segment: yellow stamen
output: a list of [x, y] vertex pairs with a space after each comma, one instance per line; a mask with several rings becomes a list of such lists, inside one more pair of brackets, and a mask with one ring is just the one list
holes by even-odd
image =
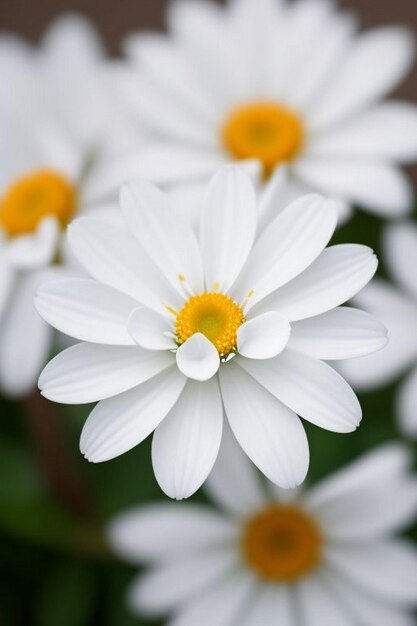
[[245, 320], [244, 314], [240, 306], [233, 301], [230, 297], [224, 294], [213, 292], [207, 292], [190, 298], [185, 304], [178, 314], [175, 325], [178, 345], [180, 345], [196, 333], [202, 333], [214, 344], [222, 358], [226, 358], [232, 351], [236, 350], [237, 342], [237, 330]]
[[8, 189], [0, 202], [0, 227], [11, 237], [34, 232], [42, 219], [51, 216], [55, 216], [63, 228], [68, 223], [75, 212], [77, 196], [75, 187], [63, 176], [58, 172], [51, 169], [45, 169], [36, 171], [17, 180]]
[[247, 564], [258, 573], [262, 579], [269, 581], [292, 582], [306, 575], [319, 565], [322, 553], [322, 536], [313, 519], [303, 511], [295, 506], [285, 505], [274, 505], [258, 514], [247, 522], [243, 533], [241, 542], [244, 558]]
[[304, 130], [302, 122], [298, 115], [289, 109], [277, 103], [266, 101], [259, 101], [242, 106], [233, 111], [227, 120], [222, 130], [222, 137], [225, 147], [232, 156], [238, 160], [254, 158], [258, 159], [262, 162], [265, 176], [269, 176], [278, 164], [290, 161], [300, 152], [304, 138]]

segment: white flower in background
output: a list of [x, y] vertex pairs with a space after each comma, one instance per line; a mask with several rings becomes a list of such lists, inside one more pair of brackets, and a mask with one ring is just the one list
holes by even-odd
[[402, 432], [410, 436], [417, 437], [417, 278], [416, 274], [417, 260], [417, 226], [409, 222], [387, 228], [384, 239], [384, 258], [390, 275], [399, 286], [394, 286], [380, 279], [376, 279], [359, 295], [355, 298], [355, 303], [374, 314], [386, 324], [389, 335], [389, 343], [377, 357], [368, 356], [340, 364], [341, 371], [357, 390], [371, 390], [390, 383], [411, 369], [399, 389], [396, 402], [396, 412]]
[[280, 0], [230, 0], [225, 8], [208, 1], [177, 0], [171, 2], [168, 17], [169, 36], [161, 34], [136, 34], [127, 39], [126, 50], [130, 63], [119, 69], [118, 78], [122, 96], [135, 121], [146, 125], [152, 139], [147, 149], [130, 159], [130, 167], [141, 176], [162, 185], [197, 182], [206, 178], [224, 162], [258, 158], [267, 179], [283, 164], [288, 166], [290, 196], [314, 190], [341, 198], [344, 218], [349, 214], [352, 203], [385, 217], [404, 215], [412, 206], [412, 187], [397, 165], [417, 158], [417, 109], [414, 104], [381, 100], [401, 82], [414, 60], [414, 37], [406, 28], [383, 27], [358, 35], [356, 20], [348, 13], [336, 11], [333, 3], [325, 0], [302, 0], [290, 3]]
[[[60, 20], [52, 26], [39, 50], [33, 50], [14, 37], [0, 37], [0, 82], [11, 87], [0, 91], [0, 123], [3, 133], [0, 145], [0, 387], [3, 392], [13, 395], [27, 394], [34, 386], [51, 348], [51, 331], [33, 308], [33, 296], [37, 285], [48, 277], [51, 270], [57, 271], [56, 265], [68, 264], [69, 259], [64, 244], [63, 229], [74, 216], [97, 207], [117, 194], [117, 162], [113, 163], [108, 146], [104, 146], [105, 127], [103, 118], [102, 133], [103, 145], [98, 144], [96, 132], [90, 135], [84, 125], [95, 109], [99, 120], [101, 107], [92, 77], [94, 68], [98, 72], [99, 54], [95, 33], [83, 20], [72, 17]], [[62, 106], [64, 91], [67, 97], [66, 107]]]
[[121, 206], [125, 223], [118, 226], [91, 216], [76, 220], [69, 226], [69, 242], [75, 255], [93, 279], [53, 281], [39, 288], [35, 304], [43, 318], [63, 333], [84, 341], [57, 356], [44, 370], [38, 382], [44, 396], [58, 402], [79, 404], [100, 400], [85, 424], [81, 438], [81, 449], [88, 461], [107, 461], [133, 448], [155, 430], [152, 454], [155, 474], [164, 492], [178, 499], [191, 495], [205, 480], [216, 459], [222, 435], [223, 411], [246, 454], [271, 480], [285, 487], [294, 487], [305, 478], [309, 460], [307, 440], [299, 415], [319, 426], [339, 432], [352, 432], [362, 419], [359, 403], [346, 381], [321, 359], [341, 359], [369, 353], [386, 345], [386, 332], [379, 322], [361, 311], [338, 306], [359, 291], [372, 278], [378, 263], [370, 248], [359, 245], [339, 245], [325, 249], [337, 223], [337, 203], [313, 194], [303, 197], [288, 207], [256, 238], [258, 211], [254, 188], [248, 176], [238, 167], [226, 166], [211, 180], [201, 210], [199, 239], [187, 221], [177, 216], [170, 198], [148, 182], [131, 182], [121, 190]]
[[33, 46], [18, 36], [0, 33], [0, 76], [5, 85], [13, 85], [13, 89], [2, 89], [0, 95], [0, 113], [3, 106], [13, 111], [27, 125], [33, 124], [34, 116], [44, 114], [47, 119], [59, 120], [60, 127], [64, 128], [78, 147], [90, 152], [107, 149], [114, 153], [114, 148], [126, 148], [132, 131], [118, 107], [119, 103], [114, 96], [114, 88], [109, 84], [107, 76], [109, 60], [95, 28], [88, 20], [80, 15], [69, 13], [55, 19], [47, 29], [39, 45]]
[[305, 491], [282, 492], [270, 483], [264, 484], [234, 443], [225, 438], [218, 460], [207, 484], [209, 493], [221, 511], [197, 504], [155, 504], [133, 509], [115, 518], [108, 528], [109, 541], [116, 553], [133, 563], [147, 565], [151, 570], [137, 577], [130, 586], [128, 600], [131, 610], [140, 615], [160, 616], [170, 614], [169, 626], [296, 626], [411, 626], [415, 623], [412, 611], [417, 605], [417, 554], [415, 546], [408, 540], [391, 537], [415, 520], [417, 512], [417, 480], [410, 470], [411, 458], [403, 447], [393, 444], [383, 446]]

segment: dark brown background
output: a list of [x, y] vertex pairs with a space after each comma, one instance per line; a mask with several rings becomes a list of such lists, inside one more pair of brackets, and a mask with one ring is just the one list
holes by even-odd
[[[139, 29], [149, 29], [162, 28], [164, 22], [163, 15], [169, 0], [78, 0], [71, 2], [63, 0], [0, 0], [0, 30], [14, 31], [36, 41], [52, 18], [65, 11], [79, 11], [92, 19], [101, 33], [111, 54], [120, 54], [120, 41], [124, 34]], [[408, 25], [417, 32], [417, 0], [340, 0], [340, 6], [357, 11], [364, 27], [395, 23]], [[398, 92], [398, 96], [417, 101], [417, 72], [415, 67], [412, 73]], [[417, 167], [413, 167], [411, 171], [417, 185]]]

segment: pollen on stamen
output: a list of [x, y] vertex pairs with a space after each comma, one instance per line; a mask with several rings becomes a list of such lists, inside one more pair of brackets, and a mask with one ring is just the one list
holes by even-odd
[[252, 289], [251, 289], [246, 296], [242, 302], [240, 306], [241, 306], [242, 310], [244, 310], [248, 303], [250, 299], [254, 294], [254, 290]]

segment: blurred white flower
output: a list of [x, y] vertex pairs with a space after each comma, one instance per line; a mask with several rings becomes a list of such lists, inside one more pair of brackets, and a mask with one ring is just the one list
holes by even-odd
[[104, 204], [117, 196], [118, 185], [123, 181], [123, 175], [111, 155], [110, 144], [117, 150], [108, 133], [116, 131], [115, 123], [109, 125], [110, 89], [106, 100], [105, 82], [99, 78], [104, 56], [95, 32], [85, 20], [71, 16], [57, 20], [51, 27], [39, 48], [33, 49], [16, 37], [0, 36], [0, 83], [9, 87], [0, 91], [0, 125], [3, 132], [0, 150], [0, 386], [3, 392], [14, 395], [25, 394], [33, 388], [51, 347], [51, 331], [33, 308], [33, 295], [37, 285], [58, 270], [56, 266], [70, 263], [62, 231], [73, 217]]
[[290, 3], [283, 0], [230, 0], [225, 8], [208, 1], [173, 0], [168, 15], [169, 36], [161, 34], [136, 34], [129, 37], [125, 46], [130, 63], [118, 69], [117, 78], [122, 98], [136, 121], [146, 124], [153, 138], [146, 150], [130, 160], [141, 176], [163, 185], [196, 182], [207, 177], [224, 162], [258, 158], [267, 177], [285, 163], [288, 167], [290, 193], [299, 195], [311, 189], [342, 198], [344, 219], [349, 214], [351, 202], [385, 217], [404, 215], [411, 209], [413, 193], [410, 183], [397, 164], [417, 159], [417, 109], [415, 105], [396, 101], [380, 102], [388, 93], [396, 88], [409, 70], [414, 58], [414, 36], [404, 27], [383, 27], [358, 35], [356, 20], [348, 13], [336, 11], [333, 3], [326, 0], [302, 0]]
[[384, 240], [384, 257], [389, 273], [399, 287], [393, 286], [380, 279], [376, 279], [359, 295], [355, 298], [355, 304], [378, 316], [387, 327], [389, 335], [389, 343], [377, 357], [368, 356], [340, 364], [341, 371], [357, 390], [371, 390], [390, 383], [407, 371], [411, 370], [399, 388], [396, 404], [396, 412], [401, 430], [407, 435], [417, 437], [417, 278], [416, 274], [417, 260], [417, 225], [408, 222], [386, 228]]
[[45, 320], [66, 334], [84, 341], [57, 356], [44, 370], [38, 382], [44, 396], [58, 402], [79, 404], [100, 400], [86, 422], [81, 438], [81, 450], [90, 462], [106, 461], [131, 449], [153, 432], [153, 466], [160, 485], [169, 496], [180, 499], [191, 495], [204, 481], [216, 460], [222, 434], [223, 410], [238, 440], [252, 461], [273, 481], [284, 487], [293, 487], [303, 481], [310, 461], [306, 436], [297, 414], [321, 427], [339, 432], [352, 432], [361, 420], [360, 406], [350, 387], [323, 359], [340, 359], [366, 354], [386, 344], [385, 328], [367, 313], [338, 306], [359, 291], [373, 276], [378, 263], [371, 249], [360, 245], [338, 245], [324, 250], [337, 224], [337, 203], [313, 194], [302, 197], [286, 209], [256, 237], [258, 214], [268, 207], [258, 207], [251, 179], [238, 167], [226, 166], [210, 181], [202, 208], [197, 207], [200, 217], [199, 239], [188, 223], [176, 215], [174, 201], [148, 182], [131, 182], [121, 190], [121, 206], [125, 224], [118, 226], [91, 216], [76, 220], [69, 226], [69, 241], [78, 260], [95, 280], [50, 281], [37, 291], [36, 307]]
[[415, 520], [417, 512], [417, 480], [410, 470], [411, 458], [403, 447], [391, 443], [375, 450], [305, 491], [282, 492], [270, 483], [261, 482], [227, 432], [217, 462], [207, 484], [209, 493], [221, 511], [197, 504], [156, 504], [135, 508], [115, 518], [108, 528], [109, 541], [116, 553], [133, 563], [146, 564], [151, 570], [139, 576], [131, 584], [128, 595], [129, 606], [136, 613], [153, 617], [171, 613], [169, 626], [273, 626], [350, 626], [360, 624], [368, 626], [411, 626], [415, 623], [411, 612], [417, 605], [417, 552], [412, 542], [391, 536]]

